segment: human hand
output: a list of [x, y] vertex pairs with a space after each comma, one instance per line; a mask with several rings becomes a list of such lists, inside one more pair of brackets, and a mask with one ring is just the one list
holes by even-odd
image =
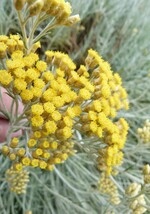
[[[1, 88], [1, 94], [2, 96], [0, 100], [0, 110], [4, 111], [7, 110], [9, 112], [11, 111], [11, 107], [12, 99], [11, 97], [7, 95], [6, 90], [3, 88]], [[7, 133], [10, 126], [10, 122], [9, 121], [5, 116], [1, 115], [0, 116], [0, 143], [4, 142], [6, 139]], [[18, 113], [21, 114], [23, 110], [23, 104], [20, 102], [19, 101]], [[16, 137], [22, 134], [22, 131], [20, 130], [16, 132], [11, 135], [11, 137]], [[5, 108], [6, 106], [6, 109]], [[13, 112], [14, 114], [14, 111]]]

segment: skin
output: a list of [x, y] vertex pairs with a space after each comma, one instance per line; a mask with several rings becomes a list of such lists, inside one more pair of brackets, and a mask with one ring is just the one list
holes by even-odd
[[[0, 143], [4, 142], [6, 140], [7, 132], [10, 126], [9, 121], [5, 116], [1, 115], [0, 116]], [[3, 88], [1, 88], [2, 99], [5, 106], [8, 112], [10, 112], [12, 100], [13, 99], [6, 94], [6, 90]], [[14, 133], [13, 133], [11, 137], [17, 137], [22, 134], [22, 131], [20, 130], [18, 131]], [[19, 104], [18, 113], [21, 114], [23, 110], [23, 105], [20, 101]], [[2, 102], [0, 99], [0, 110], [6, 111], [5, 110], [5, 109], [3, 105], [2, 106]], [[15, 113], [15, 109], [14, 108], [13, 114]]]

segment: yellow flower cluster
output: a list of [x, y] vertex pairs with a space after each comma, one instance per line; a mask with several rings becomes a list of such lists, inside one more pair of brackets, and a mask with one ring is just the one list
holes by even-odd
[[120, 150], [124, 148], [124, 144], [126, 140], [126, 136], [128, 131], [128, 125], [126, 121], [122, 118], [120, 118], [119, 121], [118, 121], [114, 123], [114, 128], [116, 125], [116, 131], [115, 131], [112, 133], [110, 133], [106, 132], [106, 135], [103, 137], [104, 141], [107, 145], [105, 148], [98, 150], [98, 158], [97, 156], [98, 168], [100, 170], [104, 170], [106, 169], [108, 175], [111, 174], [113, 165], [114, 166], [116, 166], [121, 164], [123, 159], [123, 152]]
[[[84, 115], [83, 119], [86, 124], [82, 126], [83, 130], [92, 132], [98, 136], [98, 137], [102, 138], [107, 146], [104, 148], [99, 150], [97, 159], [98, 163], [98, 168], [101, 170], [106, 169], [108, 176], [111, 172], [113, 166], [121, 164], [123, 158], [123, 154], [120, 150], [124, 147], [124, 144], [126, 140], [126, 136], [128, 131], [128, 125], [124, 118], [120, 118], [116, 123], [111, 120], [116, 117], [117, 111], [123, 108], [127, 110], [129, 107], [127, 99], [127, 95], [126, 90], [122, 87], [122, 83], [121, 78], [117, 73], [113, 74], [109, 64], [102, 59], [98, 54], [98, 53], [93, 50], [89, 50], [88, 55], [86, 59], [86, 67], [93, 70], [91, 77], [92, 77], [91, 81], [94, 86], [94, 92], [92, 97], [92, 101], [85, 107], [85, 111], [89, 114]], [[87, 117], [87, 120], [84, 118]]]
[[102, 173], [101, 177], [98, 183], [98, 187], [99, 191], [103, 193], [108, 195], [110, 198], [110, 202], [113, 204], [118, 205], [120, 202], [120, 200], [118, 191], [117, 187], [113, 181], [103, 173]]
[[130, 205], [130, 209], [132, 209], [132, 213], [135, 214], [141, 214], [145, 213], [147, 209], [146, 209], [144, 205], [146, 205], [145, 197], [144, 194], [140, 194], [141, 189], [141, 185], [137, 183], [132, 183], [127, 187], [126, 192], [126, 193], [130, 198], [131, 202]]
[[28, 9], [29, 7], [29, 16], [35, 16], [39, 14], [45, 15], [45, 17], [48, 16], [54, 17], [57, 24], [70, 25], [74, 24], [80, 20], [79, 16], [78, 15], [72, 16], [70, 16], [72, 11], [71, 8], [71, 6], [69, 2], [65, 2], [65, 0], [27, 0], [28, 1], [22, 0], [14, 0], [15, 9], [19, 11], [22, 10], [25, 5], [26, 2], [28, 4], [27, 7]]
[[148, 120], [146, 120], [144, 124], [144, 127], [142, 128], [138, 128], [137, 132], [138, 132], [139, 137], [143, 140], [144, 143], [149, 143], [150, 141], [150, 121]]
[[15, 47], [14, 51], [10, 53], [6, 62], [7, 70], [0, 70], [0, 84], [7, 89], [13, 94], [20, 97], [24, 105], [24, 113], [29, 123], [30, 129], [29, 134], [30, 138], [27, 143], [28, 150], [26, 151], [22, 146], [21, 148], [16, 139], [12, 139], [9, 145], [2, 148], [2, 152], [12, 160], [16, 160], [15, 168], [21, 171], [22, 165], [37, 167], [52, 170], [54, 164], [58, 164], [64, 162], [70, 155], [74, 154], [74, 134], [77, 130], [83, 135], [91, 138], [95, 137], [98, 141], [102, 138], [105, 148], [99, 150], [97, 154], [98, 168], [105, 171], [110, 174], [113, 166], [121, 164], [123, 156], [121, 150], [124, 146], [128, 129], [128, 123], [122, 118], [114, 122], [113, 119], [117, 115], [117, 111], [121, 109], [128, 109], [127, 92], [122, 86], [121, 77], [117, 74], [113, 74], [109, 64], [100, 57], [97, 52], [93, 50], [89, 50], [88, 55], [85, 61], [85, 65], [81, 65], [78, 69], [68, 55], [57, 51], [46, 51], [46, 61], [40, 60], [38, 55], [32, 52], [27, 55], [21, 50]]
[[11, 54], [16, 50], [23, 50], [24, 46], [22, 39], [21, 41], [19, 35], [10, 35], [10, 37], [4, 35], [0, 35], [0, 59], [4, 59], [6, 57], [7, 53], [10, 54]]
[[14, 170], [12, 166], [11, 168], [6, 171], [6, 180], [8, 183], [11, 191], [16, 193], [18, 194], [22, 194], [26, 193], [26, 191], [27, 185], [29, 181], [29, 172], [25, 170], [17, 171], [19, 170]]

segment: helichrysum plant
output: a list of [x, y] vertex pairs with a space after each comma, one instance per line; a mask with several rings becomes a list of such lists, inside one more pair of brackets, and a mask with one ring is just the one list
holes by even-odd
[[[126, 90], [122, 85], [122, 80], [118, 73], [113, 72], [109, 63], [104, 60], [95, 50], [89, 49], [83, 65], [76, 65], [68, 55], [59, 51], [47, 50], [42, 58], [37, 54], [37, 50], [41, 47], [40, 39], [47, 34], [53, 29], [59, 26], [70, 26], [78, 22], [80, 19], [78, 15], [71, 15], [71, 5], [63, 0], [14, 0], [14, 5], [16, 9], [22, 32], [22, 35], [17, 34], [8, 36], [4, 35], [0, 35], [0, 55], [1, 63], [3, 67], [0, 71], [0, 85], [6, 90], [8, 95], [13, 99], [11, 110], [7, 115], [10, 121], [10, 127], [8, 131], [7, 138], [2, 147], [1, 152], [13, 162], [12, 167], [6, 174], [16, 173], [21, 176], [25, 167], [36, 167], [47, 170], [53, 170], [56, 165], [62, 163], [81, 149], [91, 157], [97, 165], [97, 168], [104, 173], [100, 181], [100, 189], [105, 193], [109, 193], [109, 186], [114, 192], [115, 196], [110, 193], [112, 203], [118, 204], [120, 201], [117, 190], [109, 178], [106, 178], [113, 172], [113, 168], [122, 164], [123, 158], [123, 150], [128, 130], [128, 124], [124, 118], [118, 118], [117, 112], [123, 109], [128, 110], [129, 107]], [[21, 129], [24, 137], [12, 138], [13, 133]], [[24, 187], [19, 187], [19, 191], [16, 183], [16, 187], [12, 187], [12, 190], [21, 193], [25, 191]], [[18, 108], [20, 101], [23, 105], [23, 111], [19, 113]], [[8, 178], [11, 186], [13, 186], [15, 182]], [[38, 26], [41, 26], [41, 31], [37, 32]], [[48, 24], [44, 26], [45, 20]], [[5, 112], [1, 112], [6, 115]]]

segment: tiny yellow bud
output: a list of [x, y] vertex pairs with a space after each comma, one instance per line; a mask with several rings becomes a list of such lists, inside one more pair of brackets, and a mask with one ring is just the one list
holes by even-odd
[[50, 148], [53, 149], [57, 149], [58, 145], [59, 144], [55, 141], [51, 142], [53, 143], [50, 143]]
[[39, 161], [39, 166], [41, 169], [45, 169], [47, 167], [47, 163], [44, 161]]
[[68, 156], [68, 154], [66, 153], [64, 153], [60, 155], [61, 160], [67, 160]]
[[46, 169], [50, 171], [54, 170], [54, 166], [50, 164], [48, 164], [46, 168]]
[[42, 155], [43, 154], [43, 150], [39, 148], [35, 150], [35, 154], [38, 156]]
[[9, 159], [13, 161], [14, 160], [16, 159], [16, 154], [14, 153], [10, 153], [9, 155]]
[[48, 152], [44, 152], [42, 155], [42, 157], [46, 159], [50, 158], [50, 153]]
[[13, 138], [10, 144], [10, 147], [14, 148], [17, 147], [19, 141], [18, 138]]
[[36, 0], [26, 0], [29, 5], [33, 4]]
[[29, 148], [31, 148], [35, 146], [37, 142], [36, 141], [35, 139], [30, 139], [27, 144]]
[[22, 157], [23, 157], [25, 153], [25, 149], [24, 148], [20, 148], [17, 152], [17, 156]]
[[30, 11], [30, 16], [36, 16], [38, 13], [39, 15], [39, 13], [43, 7], [44, 5], [44, 1], [42, 0], [38, 0], [36, 1], [32, 4], [31, 5], [29, 9]]
[[26, 211], [25, 214], [32, 214], [32, 211]]
[[60, 164], [61, 163], [61, 159], [56, 157], [55, 159], [54, 157], [54, 164]]
[[67, 26], [71, 26], [75, 24], [80, 21], [80, 17], [77, 13], [77, 15], [70, 16], [63, 24]]
[[31, 166], [36, 167], [38, 166], [39, 160], [37, 159], [31, 159]]
[[149, 175], [150, 173], [150, 165], [148, 164], [144, 166], [143, 169], [143, 174], [145, 175]]
[[29, 166], [31, 161], [30, 160], [28, 157], [23, 157], [21, 161], [23, 165], [28, 166]]
[[41, 137], [41, 132], [39, 131], [35, 131], [34, 133], [34, 137], [38, 139], [39, 138]]
[[2, 148], [2, 152], [4, 155], [8, 155], [10, 151], [10, 150], [8, 146], [3, 146]]
[[14, 169], [18, 171], [21, 171], [22, 169], [23, 168], [21, 163], [14, 163], [13, 166]]
[[26, 1], [27, 0], [14, 0], [14, 3], [16, 10], [22, 10]]

